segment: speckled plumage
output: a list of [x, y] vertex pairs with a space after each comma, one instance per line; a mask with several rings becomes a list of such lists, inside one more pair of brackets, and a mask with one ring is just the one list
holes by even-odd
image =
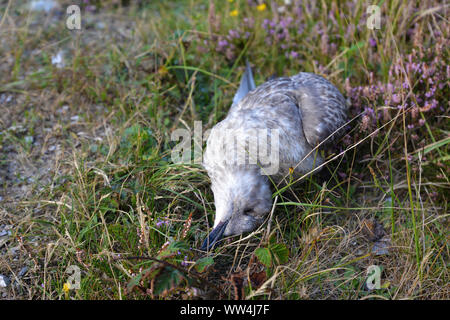
[[[233, 158], [236, 148], [232, 143], [237, 136], [237, 143], [248, 141], [261, 147], [261, 143], [271, 143], [271, 139], [261, 142], [255, 135], [255, 130], [267, 129], [269, 137], [275, 129], [279, 134], [279, 170], [273, 175], [275, 180], [287, 174], [290, 167], [295, 168], [297, 174], [305, 174], [324, 161], [314, 152], [310, 152], [325, 139], [330, 142], [340, 133], [335, 133], [331, 139], [326, 139], [346, 122], [347, 105], [345, 99], [336, 87], [327, 80], [316, 74], [302, 72], [294, 76], [278, 78], [268, 81], [253, 89], [254, 85], [251, 70], [248, 65], [233, 103], [226, 118], [213, 128], [208, 139], [203, 161], [204, 165], [211, 179], [216, 208], [214, 228], [221, 227], [223, 235], [234, 235], [254, 230], [261, 224], [271, 208], [272, 202], [270, 184], [266, 175], [262, 174], [258, 164], [249, 164], [248, 148]], [[245, 157], [246, 163], [241, 162]]]

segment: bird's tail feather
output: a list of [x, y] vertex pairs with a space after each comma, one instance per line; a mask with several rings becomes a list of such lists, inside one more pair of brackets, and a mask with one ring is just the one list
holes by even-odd
[[233, 99], [233, 105], [235, 105], [246, 96], [248, 92], [252, 90], [256, 87], [254, 81], [252, 70], [248, 61], [247, 59], [246, 62], [246, 68], [241, 80], [240, 85]]

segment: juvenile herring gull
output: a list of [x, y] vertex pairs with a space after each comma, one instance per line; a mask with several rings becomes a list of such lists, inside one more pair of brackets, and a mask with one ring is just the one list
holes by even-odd
[[213, 127], [208, 138], [203, 160], [203, 164], [211, 180], [211, 188], [214, 194], [216, 213], [213, 229], [203, 243], [202, 250], [209, 250], [224, 236], [237, 235], [255, 230], [263, 223], [272, 206], [272, 195], [268, 174], [276, 181], [290, 173], [297, 176], [306, 174], [322, 163], [323, 160], [315, 150], [322, 141], [331, 142], [346, 122], [347, 105], [345, 99], [336, 87], [323, 77], [316, 74], [303, 72], [291, 77], [283, 77], [270, 80], [255, 88], [252, 71], [247, 61], [246, 69], [230, 109], [225, 119]]

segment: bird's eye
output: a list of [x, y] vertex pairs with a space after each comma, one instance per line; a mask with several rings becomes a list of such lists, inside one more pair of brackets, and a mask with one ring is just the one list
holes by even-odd
[[245, 209], [243, 212], [244, 215], [250, 215], [250, 214], [252, 211], [252, 209]]

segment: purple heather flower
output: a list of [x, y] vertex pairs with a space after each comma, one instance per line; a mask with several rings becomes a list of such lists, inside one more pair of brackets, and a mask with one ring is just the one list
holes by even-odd
[[285, 18], [281, 19], [280, 24], [281, 27], [283, 28], [287, 28], [293, 20], [291, 17], [287, 17], [289, 18]]
[[165, 220], [162, 220], [158, 218], [157, 223], [156, 221], [156, 226], [159, 227], [164, 224], [167, 225], [169, 224], [169, 221]]
[[421, 64], [419, 63], [412, 63], [411, 67], [413, 71], [418, 72], [421, 70]]
[[236, 38], [239, 38], [240, 36], [239, 32], [235, 30], [231, 29], [230, 29], [228, 33], [227, 39], [232, 40]]
[[337, 44], [333, 42], [330, 44], [331, 53], [334, 53], [332, 54], [336, 53], [337, 49]]
[[433, 99], [431, 102], [431, 108], [435, 108], [437, 105], [437, 100]]
[[253, 28], [254, 24], [254, 18], [252, 17], [248, 18], [244, 18], [243, 21], [244, 25], [249, 28]]
[[392, 99], [393, 102], [396, 103], [400, 103], [401, 99], [400, 95], [396, 94], [393, 94]]
[[187, 266], [188, 265], [187, 261], [188, 257], [186, 256], [185, 256], [183, 261], [181, 263], [182, 266]]
[[340, 179], [345, 179], [347, 176], [348, 175], [344, 172], [338, 172], [338, 175], [342, 178]]
[[354, 32], [355, 31], [355, 27], [354, 24], [350, 24], [347, 26], [346, 35], [345, 33], [345, 38], [351, 38], [351, 36]]
[[277, 40], [282, 40], [286, 38], [286, 33], [284, 32], [280, 32], [282, 33], [277, 33], [276, 36]]
[[393, 90], [393, 85], [390, 83], [388, 83], [387, 86], [387, 90], [388, 92], [392, 92]]
[[219, 40], [218, 43], [217, 49], [218, 51], [222, 51], [223, 49], [229, 45], [228, 41], [226, 40]]
[[432, 97], [434, 95], [435, 91], [435, 87], [432, 87], [429, 92], [428, 90], [425, 94], [425, 97], [428, 98]]
[[374, 114], [375, 114], [373, 109], [370, 107], [366, 107], [365, 109], [365, 113], [370, 116], [374, 116]]
[[377, 44], [376, 40], [375, 39], [371, 37], [370, 39], [369, 37], [369, 43], [371, 47], [375, 47]]
[[297, 6], [295, 10], [295, 13], [299, 19], [302, 15], [302, 8], [299, 6]]

